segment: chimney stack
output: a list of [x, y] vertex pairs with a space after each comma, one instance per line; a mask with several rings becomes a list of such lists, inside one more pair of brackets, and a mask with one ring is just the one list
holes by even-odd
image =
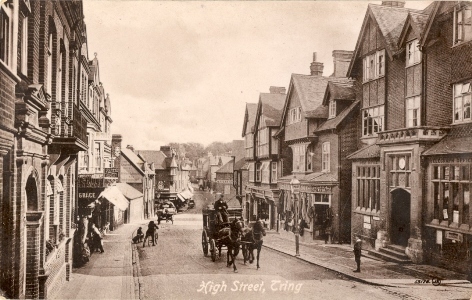
[[127, 147], [125, 148], [129, 149], [134, 152], [134, 147], [131, 145], [127, 145]]
[[270, 86], [269, 90], [271, 94], [284, 94], [286, 93], [286, 89], [287, 88], [283, 87]]
[[353, 51], [339, 50], [333, 50], [332, 54], [333, 58], [334, 68], [333, 77], [346, 77], [349, 66], [351, 60], [353, 55]]
[[160, 149], [160, 151], [164, 153], [167, 157], [171, 157], [172, 155], [172, 151], [170, 146], [161, 146]]
[[322, 76], [323, 72], [323, 63], [319, 62], [316, 61], [316, 52], [314, 52], [313, 55], [313, 61], [310, 66], [310, 74], [313, 76]]
[[405, 1], [382, 1], [381, 5], [384, 6], [395, 7], [404, 8], [405, 4]]

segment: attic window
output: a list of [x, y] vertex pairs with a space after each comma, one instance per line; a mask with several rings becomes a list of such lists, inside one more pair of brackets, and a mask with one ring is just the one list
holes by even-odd
[[370, 55], [367, 55], [363, 60], [363, 78], [364, 82], [382, 77], [385, 75], [385, 49], [376, 52]]
[[336, 102], [334, 100], [329, 102], [329, 118], [334, 118], [336, 115]]
[[454, 44], [456, 44], [472, 40], [472, 9], [469, 5], [460, 9], [455, 8], [454, 21], [454, 28], [455, 32], [454, 37]]

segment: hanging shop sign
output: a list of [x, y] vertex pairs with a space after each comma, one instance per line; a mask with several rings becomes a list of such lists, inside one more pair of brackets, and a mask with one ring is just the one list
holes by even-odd
[[117, 168], [104, 168], [104, 178], [111, 179], [115, 178], [118, 179], [119, 175], [119, 169]]
[[457, 241], [462, 242], [463, 240], [463, 234], [455, 232], [449, 231], [445, 231], [445, 238], [448, 239]]

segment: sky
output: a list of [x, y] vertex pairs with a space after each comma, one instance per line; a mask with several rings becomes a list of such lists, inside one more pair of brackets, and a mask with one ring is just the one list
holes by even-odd
[[[354, 50], [368, 3], [361, 1], [175, 1], [125, 1], [84, 0], [84, 12], [87, 29], [88, 55], [91, 60], [96, 52], [100, 69], [100, 79], [111, 100], [112, 134], [122, 134], [124, 145], [133, 145], [135, 149], [154, 150], [171, 142], [183, 143], [196, 142], [207, 145], [214, 141], [228, 142], [241, 139], [246, 103], [258, 103], [259, 93], [268, 93], [270, 85], [287, 87], [292, 73], [309, 74], [314, 52], [317, 52], [317, 60], [324, 63], [324, 75], [329, 76], [333, 70], [332, 50]], [[422, 9], [431, 2], [422, 1], [406, 1], [406, 7]]]

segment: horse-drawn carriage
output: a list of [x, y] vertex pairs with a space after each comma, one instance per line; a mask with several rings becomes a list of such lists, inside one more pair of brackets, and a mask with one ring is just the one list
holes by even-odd
[[234, 265], [235, 258], [238, 254], [241, 246], [244, 258], [244, 264], [248, 260], [251, 264], [254, 259], [253, 249], [257, 249], [257, 268], [259, 268], [259, 255], [262, 244], [262, 232], [259, 239], [257, 232], [254, 232], [252, 228], [245, 228], [242, 219], [242, 208], [230, 207], [226, 209], [228, 216], [229, 223], [225, 224], [221, 224], [218, 219], [217, 213], [211, 204], [207, 208], [202, 210], [203, 217], [202, 248], [204, 256], [208, 256], [209, 252], [213, 262], [216, 261], [217, 257], [221, 257], [221, 249], [227, 248], [227, 267], [233, 265], [234, 272], [238, 272], [235, 263]]

